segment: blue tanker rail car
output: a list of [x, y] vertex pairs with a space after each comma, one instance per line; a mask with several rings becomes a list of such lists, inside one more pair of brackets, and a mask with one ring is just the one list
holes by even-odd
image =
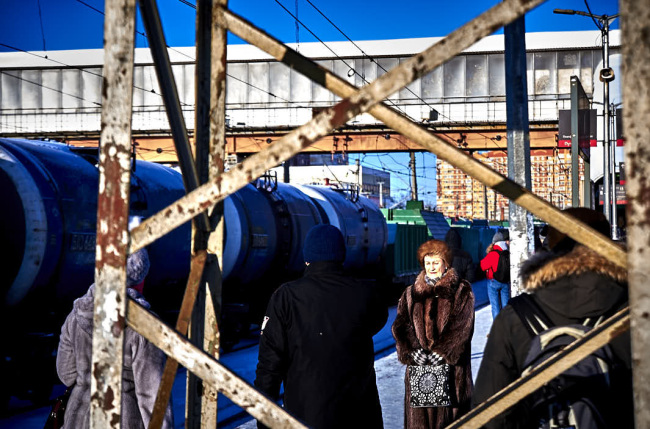
[[[0, 139], [0, 189], [5, 205], [0, 213], [0, 234], [9, 247], [9, 257], [4, 259], [0, 270], [3, 326], [8, 327], [0, 352], [0, 369], [5, 381], [0, 392], [2, 404], [13, 394], [38, 401], [48, 399], [52, 383], [56, 382], [54, 359], [60, 328], [75, 299], [84, 294], [94, 278], [98, 171], [97, 148], [73, 148], [61, 143], [6, 139]], [[316, 186], [297, 186], [280, 183], [267, 175], [223, 200], [226, 231], [222, 264], [225, 332], [238, 330], [228, 324], [228, 308], [238, 307], [244, 310], [242, 326], [258, 321], [273, 290], [282, 282], [299, 276], [304, 268], [301, 249], [306, 233], [316, 224], [327, 223], [337, 226], [345, 236], [347, 252], [344, 267], [367, 277], [384, 278], [384, 256], [388, 235], [386, 222], [380, 210], [368, 199], [350, 191]], [[190, 226], [188, 222], [147, 247], [151, 261], [151, 269], [143, 289], [154, 310], [169, 323], [174, 323], [189, 271], [190, 251]], [[133, 161], [129, 215], [147, 218], [185, 194], [181, 175], [173, 169], [143, 161]], [[17, 387], [18, 391], [9, 391], [9, 386]]]
[[[6, 327], [0, 353], [4, 389], [0, 389], [2, 404], [8, 399], [7, 387], [12, 386], [20, 390], [16, 394], [38, 401], [48, 400], [52, 381], [56, 381], [54, 373], [54, 359], [60, 328], [75, 299], [84, 294], [94, 279], [97, 196], [98, 183], [97, 150], [76, 149], [57, 143], [9, 139], [0, 139], [0, 192], [5, 203], [0, 213], [0, 234], [9, 250], [0, 270], [0, 296], [2, 300], [2, 326]], [[156, 164], [138, 161], [133, 166], [130, 211], [133, 216], [148, 217], [184, 195], [182, 180], [178, 173]], [[189, 223], [148, 247], [152, 263], [148, 284], [155, 284], [159, 294], [181, 290], [189, 270]]]

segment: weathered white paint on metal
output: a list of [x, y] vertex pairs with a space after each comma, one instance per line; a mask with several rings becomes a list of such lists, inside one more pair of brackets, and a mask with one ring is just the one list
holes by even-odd
[[90, 428], [120, 428], [121, 411], [123, 346], [124, 330], [126, 326], [126, 262], [128, 246], [128, 235], [127, 230], [129, 209], [131, 125], [134, 53], [135, 0], [107, 0], [105, 6], [105, 58], [101, 138], [100, 143], [99, 170], [98, 221], [96, 249], [95, 291], [90, 403]]
[[650, 427], [650, 364], [648, 357], [650, 350], [650, 289], [647, 282], [650, 277], [650, 177], [650, 1], [620, 0], [621, 25], [623, 40], [623, 75], [624, 125], [626, 140], [626, 172], [627, 178], [626, 189], [628, 201], [627, 212], [628, 274], [630, 298], [633, 376], [636, 427], [641, 428]]

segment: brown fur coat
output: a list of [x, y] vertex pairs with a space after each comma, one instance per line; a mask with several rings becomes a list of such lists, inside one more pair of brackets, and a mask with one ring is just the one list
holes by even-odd
[[406, 387], [405, 404], [405, 428], [443, 428], [469, 410], [473, 385], [471, 370], [471, 342], [474, 326], [474, 296], [470, 284], [465, 280], [461, 280], [454, 269], [450, 268], [433, 288], [426, 284], [424, 270], [417, 278], [414, 284], [405, 290], [398, 304], [397, 315], [392, 327], [399, 359], [403, 364], [410, 365], [415, 364], [410, 353], [419, 348], [436, 352], [444, 358], [445, 362], [453, 366], [455, 407], [411, 408], [408, 373], [405, 378]]

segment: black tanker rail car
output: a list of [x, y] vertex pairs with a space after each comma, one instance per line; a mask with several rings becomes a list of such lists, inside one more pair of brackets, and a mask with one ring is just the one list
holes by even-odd
[[[10, 393], [38, 401], [48, 398], [52, 383], [56, 382], [54, 359], [60, 327], [71, 308], [73, 300], [85, 293], [94, 278], [97, 195], [98, 185], [97, 148], [73, 148], [61, 143], [6, 139], [0, 139], [0, 193], [6, 203], [0, 213], [0, 235], [9, 246], [8, 257], [3, 259], [0, 274], [0, 296], [3, 308], [2, 317], [6, 340], [2, 342], [0, 361], [4, 389], [0, 389], [4, 405]], [[224, 283], [224, 318], [228, 317], [228, 309], [243, 309], [245, 323], [259, 319], [273, 290], [282, 282], [299, 276], [304, 268], [301, 249], [307, 232], [316, 224], [327, 223], [337, 226], [345, 236], [347, 253], [344, 265], [349, 269], [376, 275], [384, 271], [381, 265], [388, 236], [386, 222], [381, 212], [371, 201], [350, 191], [316, 186], [296, 186], [280, 183], [267, 176], [250, 184], [224, 200], [226, 234], [222, 267]], [[151, 261], [151, 269], [145, 283], [144, 293], [152, 304], [152, 309], [172, 324], [179, 306], [189, 270], [190, 248], [190, 226], [189, 222], [147, 247]], [[131, 186], [130, 215], [147, 218], [185, 194], [181, 175], [173, 169], [143, 161], [133, 163]], [[229, 330], [225, 319], [222, 328]]]

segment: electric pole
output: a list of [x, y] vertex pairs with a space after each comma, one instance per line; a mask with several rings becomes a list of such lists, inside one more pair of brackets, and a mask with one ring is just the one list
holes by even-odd
[[412, 150], [410, 153], [410, 158], [411, 180], [411, 200], [416, 201], [417, 199], [418, 193], [417, 189], [416, 168], [415, 154]]
[[558, 14], [577, 15], [586, 16], [592, 18], [601, 32], [602, 36], [602, 48], [603, 66], [600, 72], [599, 78], [603, 84], [603, 193], [604, 213], [611, 224], [611, 232], [612, 238], [617, 239], [618, 234], [616, 226], [614, 223], [615, 216], [613, 213], [616, 209], [616, 190], [615, 169], [613, 163], [615, 147], [611, 145], [610, 134], [610, 121], [609, 82], [614, 81], [614, 72], [609, 66], [609, 28], [610, 22], [617, 18], [620, 14], [610, 15], [596, 15], [591, 13], [580, 11], [560, 9], [554, 9], [554, 13]]

